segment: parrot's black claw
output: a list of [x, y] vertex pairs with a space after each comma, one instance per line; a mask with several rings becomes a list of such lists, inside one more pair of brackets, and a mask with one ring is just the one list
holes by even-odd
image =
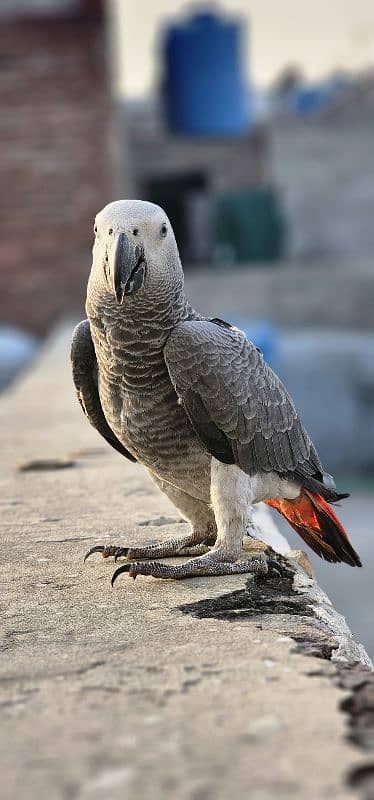
[[93, 554], [97, 552], [101, 552], [101, 554], [104, 550], [104, 546], [102, 545], [97, 545], [90, 548], [90, 550], [85, 554], [84, 558], [84, 562]]
[[115, 561], [121, 556], [127, 556], [130, 548], [126, 548], [112, 545], [103, 546], [105, 545], [96, 545], [91, 548], [86, 554], [84, 558], [84, 562], [93, 554], [99, 552], [101, 553], [103, 558], [107, 558], [113, 556]]
[[286, 571], [282, 565], [279, 561], [269, 557], [266, 557], [265, 561], [267, 568], [267, 572], [262, 575], [257, 576], [265, 580], [272, 577], [276, 578], [279, 582], [286, 577]]
[[115, 582], [119, 575], [125, 572], [130, 572], [132, 565], [130, 561], [129, 563], [122, 565], [118, 568], [115, 571], [112, 577], [111, 582], [112, 587], [113, 587]]
[[281, 565], [276, 561], [269, 558], [268, 563], [268, 572], [269, 576], [277, 576], [280, 582], [285, 575], [285, 572]]

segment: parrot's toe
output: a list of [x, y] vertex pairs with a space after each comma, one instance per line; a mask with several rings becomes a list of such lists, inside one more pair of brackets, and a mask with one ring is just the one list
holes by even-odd
[[118, 567], [112, 576], [111, 583], [113, 586], [119, 575], [123, 573], [128, 573], [134, 580], [139, 575], [151, 576], [165, 579], [178, 577], [175, 571], [178, 571], [178, 567], [172, 566], [154, 561], [146, 561], [144, 562], [129, 562]]
[[128, 546], [126, 547], [114, 545], [95, 545], [88, 551], [84, 557], [84, 563], [93, 553], [101, 553], [103, 558], [113, 557], [116, 562], [121, 556], [129, 560], [141, 559], [153, 561], [154, 559], [184, 556], [199, 556], [210, 551], [209, 542], [199, 539], [193, 532], [186, 536], [156, 543], [150, 543], [144, 546]]
[[200, 576], [216, 576], [249, 573], [259, 576], [266, 576], [269, 571], [267, 560], [263, 558], [253, 558], [247, 561], [222, 561], [218, 559], [216, 553], [210, 553], [199, 558], [194, 558], [180, 565], [170, 565], [158, 561], [132, 562], [122, 565], [114, 572], [111, 582], [113, 586], [119, 575], [126, 572], [135, 579], [139, 575], [150, 576], [164, 580], [169, 579], [180, 580]]
[[258, 577], [266, 579], [271, 578], [275, 578], [279, 583], [286, 578], [293, 575], [292, 569], [286, 565], [287, 563], [283, 556], [279, 556], [270, 548], [272, 555], [263, 554], [263, 561], [265, 568], [263, 574], [259, 573]]
[[276, 577], [280, 582], [285, 575], [285, 571], [279, 562], [267, 556], [266, 560], [267, 572], [262, 577]]
[[120, 556], [128, 556], [129, 548], [125, 547], [121, 547], [113, 545], [96, 545], [89, 550], [84, 557], [84, 563], [93, 553], [101, 553], [103, 558], [114, 557], [115, 562]]

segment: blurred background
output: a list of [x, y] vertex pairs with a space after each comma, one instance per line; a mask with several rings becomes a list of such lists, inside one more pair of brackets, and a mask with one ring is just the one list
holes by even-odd
[[[287, 384], [327, 468], [336, 475], [339, 489], [353, 492], [340, 514], [365, 565], [363, 570], [329, 566], [314, 558], [318, 579], [373, 657], [374, 499], [374, 6], [370, 0], [339, 2], [292, 0], [231, 0], [195, 6], [165, 0], [0, 0], [0, 177], [1, 183], [0, 386], [3, 390], [38, 351], [45, 337], [63, 317], [82, 318], [95, 212], [108, 202], [119, 197], [139, 197], [161, 204], [170, 216], [180, 246], [189, 294], [200, 311], [229, 320], [246, 330]], [[288, 530], [291, 546], [301, 545]]]

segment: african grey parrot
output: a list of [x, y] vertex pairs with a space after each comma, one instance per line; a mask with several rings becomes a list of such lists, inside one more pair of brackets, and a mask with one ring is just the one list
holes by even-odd
[[[128, 561], [114, 572], [112, 583], [120, 572], [170, 578], [251, 572], [265, 575], [272, 563], [268, 556], [239, 561], [243, 536], [250, 524], [252, 504], [264, 501], [277, 509], [318, 555], [327, 560], [360, 566], [360, 560], [329, 503], [346, 496], [337, 494], [332, 478], [324, 470], [315, 449], [283, 384], [242, 331], [218, 319], [208, 319], [193, 310], [185, 294], [183, 273], [174, 233], [163, 209], [149, 202], [124, 200], [109, 203], [96, 217], [92, 267], [88, 283], [86, 310], [88, 318], [75, 327], [72, 345], [72, 370], [78, 398], [89, 421], [112, 446], [130, 460], [142, 463], [159, 487], [191, 523], [191, 532], [182, 538], [142, 547], [95, 546], [88, 552], [125, 557]], [[179, 555], [195, 556], [183, 564], [171, 565], [154, 560]]]

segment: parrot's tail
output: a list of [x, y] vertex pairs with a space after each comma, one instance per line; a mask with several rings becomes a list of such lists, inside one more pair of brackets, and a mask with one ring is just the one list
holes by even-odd
[[299, 497], [295, 500], [277, 499], [270, 499], [265, 502], [277, 510], [312, 549], [323, 559], [330, 562], [344, 562], [352, 566], [362, 567], [360, 559], [350, 543], [346, 533], [330, 505], [321, 495], [314, 493], [302, 487]]

